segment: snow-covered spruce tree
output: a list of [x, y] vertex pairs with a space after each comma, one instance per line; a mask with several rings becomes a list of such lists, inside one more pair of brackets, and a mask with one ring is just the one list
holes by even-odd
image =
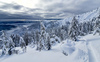
[[79, 26], [79, 34], [80, 36], [84, 36], [83, 27], [83, 23], [80, 23]]
[[55, 38], [53, 37], [56, 36], [60, 38], [60, 40], [63, 40], [63, 34], [65, 34], [61, 32], [65, 31], [60, 27], [56, 27], [58, 28], [53, 29], [54, 34], [51, 35], [51, 38]]
[[88, 24], [88, 33], [92, 33], [90, 32], [93, 31], [93, 22], [91, 21], [86, 23]]
[[9, 37], [11, 37], [13, 42], [15, 43], [15, 47], [19, 47], [20, 45], [19, 46], [20, 36], [16, 34], [17, 35], [13, 34]]
[[1, 36], [3, 44], [2, 45], [2, 55], [4, 55], [8, 52], [9, 44], [8, 38], [5, 32], [6, 31], [2, 31], [2, 35]]
[[20, 47], [22, 48], [23, 52], [26, 52], [26, 44], [23, 38], [21, 36], [20, 38]]
[[29, 41], [28, 37], [28, 33], [26, 32], [23, 37], [24, 40], [26, 45], [28, 45]]
[[36, 44], [36, 38], [35, 40], [36, 36], [34, 31], [32, 31], [31, 34], [31, 36], [33, 40], [32, 42], [33, 46]]
[[39, 30], [36, 30], [31, 32], [32, 36], [31, 36], [33, 40], [32, 43], [33, 48], [35, 46], [37, 46], [36, 51], [37, 49], [38, 51], [38, 45], [37, 47], [40, 37], [40, 33]]
[[47, 29], [47, 33], [49, 33], [50, 38], [54, 33], [55, 35], [55, 30], [52, 26], [52, 28]]
[[2, 35], [1, 36], [3, 43], [2, 51], [2, 55], [4, 55], [8, 53], [9, 55], [13, 54], [14, 49], [15, 45], [11, 37], [8, 37], [5, 32], [6, 31], [2, 31]]
[[69, 33], [67, 34], [69, 34], [69, 38], [75, 41], [77, 41], [77, 36], [79, 35], [78, 26], [79, 25], [77, 19], [74, 17], [70, 25], [69, 29]]
[[63, 26], [66, 34], [65, 33], [65, 38], [64, 41], [67, 37], [68, 39], [68, 32], [70, 24], [69, 21], [68, 23], [67, 21], [65, 26]]
[[46, 35], [46, 43], [45, 44], [46, 50], [50, 50], [51, 48], [50, 37], [48, 33]]
[[36, 50], [40, 50], [37, 48], [39, 48], [38, 46], [40, 39], [40, 32], [38, 31], [36, 31], [36, 37], [35, 35], [36, 41], [36, 46], [37, 46]]
[[41, 27], [41, 31], [40, 36], [40, 41], [38, 47], [39, 51], [46, 49], [45, 48], [46, 37], [46, 33], [44, 24], [42, 22], [40, 23]]
[[61, 40], [65, 40], [67, 37], [67, 33], [64, 28], [64, 26], [62, 26], [61, 29]]
[[[42, 22], [40, 23], [41, 27], [40, 38], [40, 39], [38, 43], [38, 49], [39, 51], [44, 50], [50, 50], [51, 49], [51, 45], [50, 44], [49, 39], [46, 39], [46, 34], [47, 35], [44, 24]], [[50, 35], [47, 36], [49, 38], [48, 36]]]
[[40, 36], [40, 32], [38, 31], [36, 31], [36, 37], [35, 35], [36, 39], [36, 43], [39, 42]]
[[16, 47], [20, 46], [19, 42], [20, 44], [20, 37], [17, 33], [15, 36], [15, 40], [14, 44], [15, 42], [15, 47]]
[[88, 30], [89, 26], [87, 22], [83, 22], [82, 25], [82, 30], [84, 34], [84, 35], [88, 34], [89, 30], [89, 28]]
[[88, 34], [88, 26], [87, 22], [84, 22], [83, 25], [83, 31], [85, 35]]
[[94, 35], [98, 32], [100, 35], [100, 15], [96, 18], [95, 25]]
[[25, 41], [26, 45], [31, 44], [33, 41], [32, 34], [27, 32], [26, 32], [23, 37], [24, 41]]
[[96, 19], [95, 16], [92, 20], [93, 32], [95, 29], [95, 23]]
[[9, 37], [9, 47], [8, 54], [11, 55], [12, 55], [15, 49], [15, 44], [12, 39], [13, 38]]

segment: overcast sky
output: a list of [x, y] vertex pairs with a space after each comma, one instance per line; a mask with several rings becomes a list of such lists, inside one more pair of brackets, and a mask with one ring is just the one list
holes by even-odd
[[39, 19], [64, 19], [64, 18], [79, 14], [81, 14], [95, 9], [99, 7], [100, 7], [100, 0], [0, 0], [0, 19], [36, 19], [34, 20]]

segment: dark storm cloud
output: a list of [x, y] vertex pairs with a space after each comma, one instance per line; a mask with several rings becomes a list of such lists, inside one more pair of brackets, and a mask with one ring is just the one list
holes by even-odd
[[[34, 20], [40, 20], [40, 19], [44, 19], [43, 17], [42, 18], [40, 13], [38, 14], [38, 13], [35, 13], [35, 14], [32, 13], [32, 14], [27, 14], [31, 12], [38, 11], [38, 10], [41, 10], [40, 8], [34, 8], [34, 9], [32, 9], [22, 6], [15, 3], [8, 4], [8, 3], [3, 3], [3, 5], [2, 6], [0, 6], [0, 19], [34, 19]], [[9, 9], [15, 10], [15, 11], [20, 11], [21, 8], [26, 8], [27, 9], [27, 11], [22, 11], [22, 12], [14, 12], [14, 13], [12, 13], [9, 11], [7, 13], [6, 11], [3, 11], [3, 10], [9, 10]], [[1, 3], [1, 2], [0, 2]], [[2, 10], [1, 9], [2, 9]]]
[[9, 4], [7, 3], [3, 3], [2, 7], [1, 5], [0, 8], [2, 9], [6, 9], [4, 10], [9, 9], [13, 9], [18, 10], [22, 8], [23, 6], [13, 3]]
[[44, 19], [42, 17], [38, 16], [31, 15], [23, 14], [11, 14], [6, 12], [0, 11], [0, 19], [32, 19], [37, 20]]
[[80, 11], [85, 12], [93, 10], [99, 7], [100, 7], [100, 0], [88, 0], [84, 2], [78, 6], [77, 6]]
[[[51, 0], [42, 0], [42, 3], [41, 4], [42, 6], [44, 6], [45, 9], [45, 11], [48, 11], [49, 12], [63, 13], [63, 15], [62, 15], [63, 17], [67, 17], [67, 16], [75, 14], [74, 15], [81, 14], [93, 10], [97, 8], [100, 7], [100, 0], [57, 0], [57, 1], [53, 0], [52, 1]], [[50, 15], [49, 14], [47, 14], [48, 17], [50, 16], [51, 17], [52, 15], [51, 14]], [[56, 16], [58, 15], [60, 17], [61, 14], [54, 15]], [[44, 4], [45, 2], [46, 4]], [[50, 3], [50, 2], [52, 2]], [[68, 15], [68, 14], [70, 14]]]
[[[25, 11], [20, 12], [16, 12], [13, 14], [9, 13], [11, 12], [7, 13], [9, 12], [0, 11], [0, 19], [4, 18], [7, 19], [7, 18], [14, 19], [49, 19], [47, 18], [51, 19], [49, 18], [53, 19], [51, 18], [55, 19], [53, 18], [57, 19], [59, 18], [63, 19], [63, 18], [75, 15], [84, 13], [95, 9], [99, 7], [100, 5], [100, 0], [41, 0], [38, 2], [42, 2], [38, 4], [37, 7], [38, 8], [27, 8], [23, 6], [19, 5], [15, 3], [10, 3], [12, 4], [4, 3], [1, 7], [0, 5], [0, 9], [5, 9], [3, 10], [11, 9], [15, 9], [13, 10], [19, 11], [23, 8], [25, 8]], [[27, 9], [29, 10], [26, 10]]]
[[56, 17], [62, 13], [46, 13], [45, 12], [44, 17]]

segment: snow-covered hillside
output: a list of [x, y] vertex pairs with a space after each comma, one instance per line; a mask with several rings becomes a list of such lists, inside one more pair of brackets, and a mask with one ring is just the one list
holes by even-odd
[[[63, 42], [52, 47], [52, 50], [48, 51], [42, 51], [40, 52], [35, 50], [35, 48], [32, 48], [28, 46], [27, 48], [27, 52], [23, 54], [19, 53], [18, 55], [13, 55], [9, 56], [5, 55], [7, 56], [1, 56], [0, 58], [0, 62], [99, 62], [100, 60], [100, 36], [98, 34], [94, 35], [93, 34], [89, 34], [89, 35], [81, 37], [79, 41], [77, 42], [75, 42], [68, 40], [63, 41]], [[63, 50], [69, 54], [67, 56], [62, 53]]]
[[[76, 15], [77, 20], [81, 23], [82, 22], [90, 21], [95, 18], [99, 16], [100, 12], [100, 8], [98, 8], [89, 12], [84, 13], [82, 14]], [[71, 22], [73, 18], [74, 17], [68, 17], [62, 20], [57, 21], [56, 23], [58, 24], [59, 22], [59, 25], [66, 25], [66, 22]]]

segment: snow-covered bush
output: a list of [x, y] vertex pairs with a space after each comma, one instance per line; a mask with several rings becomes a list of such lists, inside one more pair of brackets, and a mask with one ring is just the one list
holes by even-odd
[[51, 39], [50, 38], [51, 45], [56, 45], [56, 44], [61, 42], [60, 38], [58, 36], [54, 35], [53, 35]]

